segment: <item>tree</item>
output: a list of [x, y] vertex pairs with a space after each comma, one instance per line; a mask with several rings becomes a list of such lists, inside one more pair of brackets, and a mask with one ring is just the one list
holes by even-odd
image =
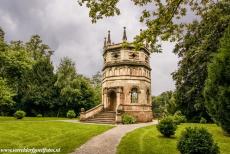
[[91, 84], [92, 84], [95, 91], [96, 99], [97, 104], [101, 103], [102, 99], [101, 96], [102, 98], [102, 76], [101, 72], [98, 71], [95, 75], [94, 74], [91, 80]]
[[179, 67], [177, 71], [173, 73], [173, 78], [176, 82], [176, 89], [175, 93], [176, 103], [178, 108], [186, 117], [190, 121], [199, 122], [201, 117], [203, 117], [209, 121], [211, 120], [204, 103], [205, 101], [203, 94], [204, 87], [207, 76], [207, 65], [212, 58], [212, 54], [217, 52], [218, 47], [220, 38], [222, 37], [225, 30], [228, 26], [230, 22], [230, 3], [224, 3], [224, 1], [217, 4], [210, 10], [204, 14], [202, 19], [200, 22], [196, 21], [189, 25], [188, 31], [184, 39], [178, 42], [174, 50], [174, 52], [178, 54], [181, 59], [179, 62]]
[[[182, 39], [189, 26], [189, 22], [183, 21], [184, 17], [189, 13], [186, 12], [193, 12], [193, 14], [198, 16], [202, 18], [205, 13], [213, 7], [219, 1], [211, 0], [192, 1], [188, 0], [174, 0], [170, 1], [152, 0], [130, 0], [137, 6], [143, 8], [142, 14], [140, 16], [140, 21], [146, 25], [147, 29], [142, 31], [140, 35], [136, 37], [134, 43], [137, 47], [143, 45], [144, 42], [147, 42], [152, 50], [153, 51], [160, 51], [160, 44], [157, 42], [160, 40], [166, 40], [170, 39], [172, 41], [178, 40]], [[81, 6], [84, 4], [90, 9], [89, 14], [91, 18], [93, 23], [100, 19], [104, 17], [108, 17], [118, 15], [120, 14], [120, 10], [117, 6], [119, 0], [102, 0], [98, 1], [92, 0], [78, 0], [78, 2]], [[225, 1], [227, 4], [227, 0]]]
[[174, 93], [171, 91], [167, 91], [162, 93], [158, 96], [156, 96], [152, 98], [153, 109], [153, 113], [158, 117], [159, 116], [171, 114], [172, 116], [176, 111], [176, 106], [175, 102]]
[[219, 48], [217, 53], [215, 54], [213, 59], [208, 66], [208, 75], [206, 80], [205, 87], [204, 91], [206, 104], [205, 104], [210, 114], [216, 122], [220, 124], [220, 125], [226, 133], [230, 134], [230, 27], [229, 25], [224, 34], [225, 34], [222, 38], [220, 44], [220, 48]]
[[55, 105], [53, 103], [55, 95], [55, 89], [54, 84], [56, 79], [53, 70], [54, 69], [52, 64], [51, 63], [49, 58], [45, 57], [38, 59], [37, 62], [33, 65], [32, 69], [25, 74], [21, 82], [21, 89], [19, 93], [18, 92], [18, 97], [20, 97], [20, 103], [18, 104], [18, 108], [23, 109], [29, 115], [37, 116], [35, 115], [40, 114], [46, 115], [46, 114], [50, 115], [52, 113], [48, 113], [46, 112], [51, 112], [51, 108]]
[[96, 104], [95, 92], [92, 87], [88, 79], [87, 79], [81, 75], [76, 74], [75, 65], [69, 58], [65, 58], [63, 59], [62, 59], [57, 71], [57, 80], [55, 84], [56, 87], [60, 89], [60, 93], [61, 99], [59, 103], [60, 108], [59, 109], [60, 112], [66, 112], [67, 110], [74, 109], [76, 113], [79, 113], [81, 108], [89, 109], [95, 106]]
[[13, 90], [9, 87], [8, 86], [5, 80], [0, 77], [0, 114], [1, 116], [8, 115], [7, 113], [8, 113], [15, 104], [14, 100], [13, 102], [13, 97], [15, 94]]

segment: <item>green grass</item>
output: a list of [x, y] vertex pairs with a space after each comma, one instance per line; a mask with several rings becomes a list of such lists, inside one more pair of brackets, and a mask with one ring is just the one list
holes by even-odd
[[[69, 118], [64, 118], [50, 117], [25, 117], [22, 119], [18, 119], [18, 120], [14, 117], [8, 117], [0, 116], [0, 122], [7, 121], [40, 121], [55, 120], [66, 120]], [[78, 119], [76, 118], [75, 118], [73, 119]]]
[[[61, 148], [61, 154], [65, 154], [74, 151], [78, 147], [94, 136], [99, 134], [113, 127], [109, 125], [100, 125], [86, 124], [74, 123], [54, 121], [38, 121], [38, 118], [28, 118], [28, 122], [27, 119], [21, 120], [12, 120], [11, 118], [7, 121], [7, 117], [4, 121], [0, 121], [0, 149], [9, 148], [44, 148], [42, 147], [51, 148]], [[45, 118], [42, 120], [50, 120], [50, 118]], [[30, 121], [34, 119], [36, 121]], [[0, 118], [3, 119], [5, 118]]]
[[191, 124], [183, 124], [179, 125], [175, 136], [171, 138], [166, 138], [164, 137], [157, 131], [156, 126], [150, 126], [142, 128], [140, 128], [129, 133], [125, 136], [122, 139], [118, 147], [117, 152], [119, 154], [179, 154], [179, 152], [176, 148], [177, 142], [180, 136], [182, 131], [187, 127], [194, 127], [194, 126], [207, 128], [209, 132], [213, 135], [215, 141], [218, 145], [220, 148], [221, 154], [230, 154], [230, 137], [224, 136], [222, 131], [220, 127], [218, 127], [214, 124], [193, 124], [189, 123]]

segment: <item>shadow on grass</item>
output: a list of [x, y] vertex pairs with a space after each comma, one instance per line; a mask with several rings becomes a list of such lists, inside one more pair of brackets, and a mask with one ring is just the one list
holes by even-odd
[[162, 139], [170, 139], [168, 140], [172, 139], [173, 140], [179, 138], [175, 136], [168, 137], [162, 136], [164, 135], [157, 135], [157, 138]]

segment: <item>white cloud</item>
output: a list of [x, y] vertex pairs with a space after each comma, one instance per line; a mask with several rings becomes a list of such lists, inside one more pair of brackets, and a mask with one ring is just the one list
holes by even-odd
[[[31, 35], [38, 34], [41, 36], [45, 43], [55, 50], [54, 56], [52, 57], [53, 63], [57, 66], [61, 58], [67, 56], [73, 59], [76, 64], [78, 72], [88, 76], [90, 76], [102, 69], [102, 53], [103, 39], [107, 34], [107, 30], [111, 30], [112, 41], [116, 43], [121, 41], [123, 30], [123, 26], [127, 27], [128, 40], [132, 42], [134, 36], [139, 33], [139, 29], [145, 27], [145, 26], [138, 22], [141, 8], [132, 5], [132, 2], [128, 1], [121, 1], [119, 5], [122, 14], [119, 16], [107, 18], [99, 21], [95, 24], [92, 24], [90, 19], [88, 16], [88, 8], [78, 6], [77, 1], [75, 0], [29, 0], [12, 1], [6, 0], [0, 0], [0, 23], [6, 33], [6, 40], [23, 40], [25, 41], [29, 39]], [[163, 43], [163, 53], [159, 54], [152, 54], [151, 62], [152, 72], [152, 91], [154, 95], [157, 95], [164, 91], [174, 89], [174, 84], [170, 74], [176, 69], [178, 60], [176, 56], [172, 54], [173, 44], [168, 42]]]

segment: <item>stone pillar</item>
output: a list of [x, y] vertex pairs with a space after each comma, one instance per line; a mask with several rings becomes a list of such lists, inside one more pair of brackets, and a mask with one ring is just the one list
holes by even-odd
[[106, 109], [108, 106], [108, 101], [107, 90], [106, 87], [103, 91], [103, 99], [102, 97], [104, 109]]

